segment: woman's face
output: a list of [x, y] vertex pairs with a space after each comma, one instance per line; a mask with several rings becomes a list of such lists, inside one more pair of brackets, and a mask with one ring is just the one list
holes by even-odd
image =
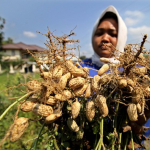
[[92, 42], [93, 42], [93, 46], [94, 50], [100, 57], [104, 57], [108, 58], [112, 57], [113, 52], [112, 54], [112, 52], [115, 50], [114, 46], [115, 48], [117, 44], [118, 28], [118, 23], [112, 18], [107, 18], [103, 20], [98, 26], [94, 35]]

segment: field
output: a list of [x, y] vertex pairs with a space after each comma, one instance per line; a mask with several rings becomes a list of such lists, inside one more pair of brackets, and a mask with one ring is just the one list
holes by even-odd
[[[25, 90], [26, 90], [24, 86], [19, 86], [17, 85], [23, 84], [29, 80], [29, 78], [35, 79], [33, 78], [39, 78], [39, 74], [18, 74], [20, 73], [12, 74], [7, 74], [5, 73], [0, 75], [0, 83], [1, 81], [0, 88], [0, 92], [1, 90], [0, 97], [0, 114], [11, 104], [15, 101], [21, 96], [24, 95]], [[32, 122], [22, 138], [16, 142], [10, 142], [8, 138], [5, 137], [6, 139], [0, 148], [0, 149], [5, 150], [11, 150], [9, 149], [18, 150], [27, 150], [31, 149], [33, 142], [34, 144], [35, 139], [37, 139], [38, 133], [41, 127], [41, 124], [38, 122]], [[2, 143], [2, 139], [4, 139], [4, 135], [6, 134], [9, 129], [10, 126], [13, 122], [17, 109], [17, 105], [14, 106], [14, 107], [10, 109], [10, 110], [7, 114], [0, 122], [0, 126], [1, 130], [0, 135], [0, 140]], [[34, 120], [35, 116], [33, 114], [29, 113], [27, 113], [19, 112], [18, 116], [23, 116], [29, 118], [33, 118]], [[44, 149], [44, 146], [47, 144], [41, 144], [45, 141], [41, 139], [41, 141], [38, 145], [37, 149]]]

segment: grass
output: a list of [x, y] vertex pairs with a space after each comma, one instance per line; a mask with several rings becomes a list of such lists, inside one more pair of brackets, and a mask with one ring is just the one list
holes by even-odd
[[[24, 84], [30, 79], [39, 79], [39, 77], [40, 77], [38, 73], [34, 74], [23, 74], [17, 73], [13, 74], [3, 73], [4, 74], [0, 74], [0, 103], [1, 105], [0, 110], [0, 114], [1, 114], [18, 98], [14, 98], [17, 97], [24, 96], [26, 89], [24, 86], [19, 86], [18, 88], [18, 85], [22, 83]], [[19, 140], [15, 142], [14, 143], [9, 141], [9, 139], [5, 140], [5, 141], [0, 149], [3, 150], [8, 150], [12, 149], [16, 150], [18, 149], [22, 150], [26, 150], [30, 149], [31, 146], [34, 138], [37, 137], [40, 125], [38, 122], [32, 122], [25, 133], [23, 137]], [[0, 143], [4, 136], [7, 132], [11, 124], [13, 123], [15, 114], [17, 110], [17, 105], [18, 107], [17, 103], [15, 106], [11, 108], [0, 122], [0, 126], [1, 130], [0, 135]], [[27, 113], [20, 111], [18, 115], [18, 116], [22, 117], [23, 116], [27, 118], [31, 118], [33, 119], [37, 117], [32, 113]], [[44, 148], [40, 148], [44, 145], [41, 144], [41, 147], [38, 149], [42, 149]], [[29, 141], [31, 142], [26, 143], [24, 142]], [[15, 99], [10, 99], [13, 98]]]
[[[0, 75], [0, 84], [1, 82], [0, 87], [0, 91], [5, 89], [8, 78], [9, 74], [8, 76], [6, 73], [4, 73]], [[14, 75], [10, 75], [11, 79], [13, 76]]]
[[27, 79], [33, 78], [31, 79], [36, 79], [40, 78], [40, 77], [39, 73], [30, 73], [26, 74], [16, 73], [12, 74], [6, 73], [2, 73], [4, 74], [0, 74], [0, 94], [1, 92], [4, 93], [2, 92], [7, 93], [5, 92], [9, 86], [10, 88], [12, 83], [12, 87], [13, 86], [14, 86], [13, 84], [18, 84], [14, 82], [20, 82], [16, 80], [21, 80], [19, 81], [25, 83], [29, 80]]

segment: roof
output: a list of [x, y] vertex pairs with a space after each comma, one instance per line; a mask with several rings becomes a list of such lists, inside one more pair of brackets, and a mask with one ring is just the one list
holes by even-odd
[[35, 51], [43, 51], [44, 48], [41, 47], [36, 45], [28, 45], [21, 42], [17, 43], [7, 44], [2, 45], [2, 49], [6, 50], [9, 49], [14, 50], [12, 49], [19, 50], [26, 50], [27, 49]]

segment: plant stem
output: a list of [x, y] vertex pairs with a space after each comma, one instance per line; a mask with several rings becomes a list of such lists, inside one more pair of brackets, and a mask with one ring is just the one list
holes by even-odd
[[126, 146], [128, 145], [125, 145], [124, 150], [126, 150]]
[[101, 150], [101, 147], [103, 143], [103, 118], [101, 118], [100, 125], [100, 142], [99, 149], [97, 150]]
[[105, 147], [103, 142], [102, 147], [102, 149], [105, 150]]
[[36, 150], [37, 144], [42, 131], [44, 127], [45, 123], [42, 125], [42, 127], [39, 132], [38, 137], [35, 141], [33, 146], [33, 150]]
[[125, 147], [124, 145], [124, 150], [126, 150], [128, 141], [128, 135], [126, 138]]
[[131, 133], [131, 138], [132, 146], [132, 150], [134, 150], [134, 144], [133, 137], [132, 130], [130, 131]]
[[114, 125], [116, 129], [117, 127], [117, 119], [119, 107], [119, 103], [118, 102], [116, 107], [115, 114], [115, 125]]
[[96, 150], [101, 150], [101, 146], [103, 145], [103, 119], [104, 118], [100, 117], [100, 138], [95, 149]]
[[118, 150], [121, 150], [121, 143], [122, 133], [119, 133], [119, 141]]
[[[146, 42], [147, 34], [145, 34], [143, 38], [143, 41], [141, 43], [140, 50], [138, 50], [133, 60], [129, 62], [130, 65], [126, 68], [125, 73], [126, 71], [126, 77], [130, 72], [130, 71], [132, 68], [136, 63], [136, 61], [138, 57], [143, 50], [144, 44]], [[132, 64], [132, 65], [131, 66], [131, 64]]]
[[17, 100], [6, 109], [0, 117], [0, 121], [12, 107], [23, 99], [31, 94], [33, 92], [29, 92], [31, 93], [28, 93], [23, 96], [19, 99]]
[[[115, 147], [114, 147], [116, 139], [116, 137], [114, 137], [114, 140], [112, 144], [112, 150], [114, 150]], [[114, 134], [116, 132], [116, 128], [114, 128]]]
[[97, 138], [97, 134], [96, 133], [96, 138], [94, 144], [94, 149], [96, 145], [98, 140]]
[[59, 148], [57, 144], [56, 138], [54, 138], [54, 145], [56, 149], [57, 150], [59, 150]]
[[[116, 134], [117, 130], [116, 132], [117, 126], [117, 119], [119, 107], [119, 103], [118, 102], [115, 110], [114, 126], [114, 132], [115, 136]], [[116, 137], [114, 137], [114, 142], [112, 144], [112, 150], [114, 150], [115, 146], [114, 148], [115, 145]]]
[[100, 138], [95, 149], [96, 150], [97, 150], [101, 140], [101, 138]]
[[117, 87], [117, 85], [113, 90], [112, 92], [111, 90], [111, 92], [106, 99], [106, 102], [110, 96], [116, 91]]

